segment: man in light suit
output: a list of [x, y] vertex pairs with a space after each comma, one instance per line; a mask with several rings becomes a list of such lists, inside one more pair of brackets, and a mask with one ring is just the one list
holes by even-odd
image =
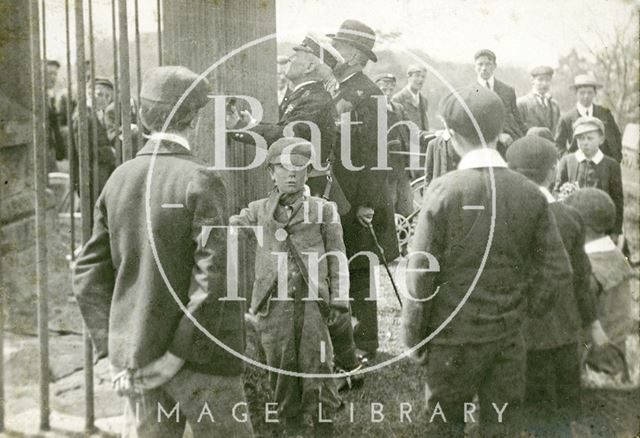
[[553, 68], [546, 66], [538, 66], [531, 70], [532, 84], [532, 89], [528, 94], [517, 99], [517, 106], [527, 131], [533, 127], [546, 127], [554, 134], [560, 117], [560, 108], [558, 102], [550, 96], [549, 92], [552, 78], [554, 73]]
[[601, 120], [604, 125], [605, 142], [600, 146], [601, 151], [608, 156], [620, 163], [622, 158], [622, 153], [621, 134], [618, 126], [610, 110], [602, 106], [593, 103], [598, 89], [602, 87], [591, 74], [583, 74], [575, 77], [574, 83], [571, 87], [576, 93], [577, 100], [576, 107], [566, 113], [561, 117], [556, 134], [556, 146], [560, 156], [576, 151], [578, 147], [573, 134], [573, 125], [579, 117], [595, 117]]
[[507, 147], [515, 140], [525, 135], [526, 130], [517, 106], [515, 91], [513, 87], [498, 80], [494, 77], [494, 73], [497, 66], [495, 53], [487, 49], [481, 49], [474, 55], [475, 68], [477, 75], [477, 82], [481, 85], [491, 90], [501, 98], [506, 110], [503, 130], [498, 139], [498, 149], [503, 155]]

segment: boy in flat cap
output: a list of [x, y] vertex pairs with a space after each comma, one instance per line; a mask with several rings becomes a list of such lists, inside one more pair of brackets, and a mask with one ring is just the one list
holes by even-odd
[[505, 108], [505, 118], [503, 130], [499, 137], [499, 150], [503, 155], [507, 147], [515, 140], [525, 135], [527, 129], [524, 124], [518, 109], [515, 91], [513, 87], [498, 80], [493, 76], [497, 65], [495, 53], [488, 49], [481, 49], [474, 54], [474, 64], [477, 75], [477, 83], [486, 88], [496, 93], [501, 99]]
[[[242, 378], [242, 362], [209, 339], [212, 335], [234, 351], [244, 352], [242, 304], [236, 301], [222, 301], [226, 296], [226, 230], [205, 232], [204, 226], [226, 226], [226, 193], [222, 180], [217, 173], [191, 154], [191, 145], [187, 139], [195, 128], [199, 111], [207, 102], [208, 85], [206, 80], [200, 80], [171, 118], [167, 118], [180, 98], [198, 78], [197, 74], [181, 66], [164, 66], [150, 69], [144, 77], [141, 90], [141, 119], [153, 135], [134, 158], [119, 166], [108, 180], [96, 204], [92, 236], [82, 249], [73, 273], [74, 292], [98, 358], [109, 357], [115, 390], [127, 399], [126, 420], [128, 427], [144, 437], [182, 436], [187, 421], [195, 437], [226, 436], [253, 436], [250, 421], [236, 421], [230, 414], [236, 404], [245, 402]], [[176, 405], [179, 411], [178, 417], [159, 421], [162, 409], [169, 413]], [[205, 404], [215, 417], [215, 422], [201, 419]], [[177, 207], [164, 208], [167, 203]]]
[[548, 201], [573, 269], [572, 288], [559, 296], [556, 302], [539, 318], [525, 318], [524, 335], [527, 348], [526, 394], [527, 420], [530, 429], [537, 436], [571, 436], [570, 422], [579, 420], [581, 416], [579, 343], [582, 339], [582, 328], [589, 328], [593, 342], [599, 346], [607, 343], [608, 339], [597, 317], [595, 295], [589, 285], [591, 270], [589, 261], [584, 249], [585, 237], [585, 228], [579, 212], [566, 204], [556, 201], [548, 189], [555, 181], [557, 154], [554, 142], [538, 136], [528, 135], [514, 142], [507, 151], [507, 160], [510, 168], [526, 176], [537, 185]]
[[578, 150], [562, 157], [558, 167], [555, 190], [559, 192], [565, 183], [574, 183], [581, 187], [596, 187], [606, 192], [612, 199], [616, 208], [616, 216], [613, 226], [609, 232], [616, 243], [622, 230], [624, 203], [620, 164], [610, 157], [605, 155], [600, 149], [605, 141], [605, 126], [601, 120], [595, 117], [579, 117], [572, 126], [573, 142], [577, 143]]
[[517, 99], [517, 106], [526, 130], [536, 127], [545, 127], [555, 133], [560, 117], [560, 107], [556, 100], [552, 98], [549, 93], [554, 72], [553, 68], [546, 66], [538, 66], [531, 70], [532, 88], [528, 94]]
[[[269, 366], [285, 371], [312, 374], [332, 374], [333, 354], [327, 322], [339, 314], [348, 315], [348, 277], [346, 269], [342, 272], [337, 258], [329, 252], [345, 252], [342, 236], [342, 230], [335, 204], [318, 197], [304, 195], [304, 190], [312, 158], [312, 145], [302, 138], [285, 137], [274, 142], [269, 149], [267, 158], [268, 168], [275, 187], [268, 197], [252, 202], [237, 215], [230, 217], [231, 226], [258, 226], [263, 239], [256, 249], [256, 275], [251, 300], [250, 313], [255, 316], [256, 329]], [[270, 378], [274, 401], [278, 404], [278, 414], [289, 434], [309, 432], [310, 428], [320, 429], [328, 424], [318, 422], [321, 408], [323, 419], [330, 419], [340, 405], [336, 383], [334, 379], [298, 377], [272, 372]]]
[[[376, 62], [377, 58], [373, 50], [376, 34], [369, 26], [356, 20], [349, 19], [344, 21], [336, 34], [331, 34], [332, 44], [344, 60], [335, 66], [334, 74], [339, 82], [338, 92], [334, 99], [339, 114], [350, 113], [350, 151], [342, 141], [342, 131], [336, 138], [337, 147], [335, 169], [337, 178], [351, 206], [350, 212], [341, 214], [347, 257], [351, 257], [363, 250], [380, 256], [369, 228], [370, 224], [389, 262], [400, 256], [395, 227], [394, 210], [386, 187], [389, 170], [373, 170], [377, 165], [378, 96], [383, 97], [381, 90], [362, 71], [369, 61]], [[377, 301], [366, 298], [376, 295], [370, 280], [371, 263], [365, 255], [354, 258], [349, 266], [353, 316], [357, 319], [354, 335], [360, 356], [371, 358], [375, 356], [378, 346]], [[343, 149], [350, 155], [352, 165], [361, 170], [349, 169], [341, 160]]]
[[[409, 260], [408, 288], [410, 296], [404, 303], [402, 320], [404, 343], [411, 348], [416, 348], [411, 354], [420, 363], [426, 363], [427, 380], [431, 393], [428, 403], [429, 423], [428, 430], [436, 436], [463, 436], [466, 417], [464, 406], [477, 395], [480, 403], [480, 436], [512, 436], [519, 426], [520, 407], [525, 389], [526, 350], [521, 331], [525, 310], [539, 316], [553, 303], [559, 290], [569, 287], [571, 268], [547, 201], [538, 188], [523, 176], [510, 170], [495, 148], [506, 112], [501, 99], [487, 88], [478, 85], [456, 91], [478, 124], [480, 132], [476, 131], [465, 109], [454, 93], [446, 96], [441, 103], [441, 114], [450, 132], [452, 142], [461, 157], [458, 169], [432, 181], [426, 192], [416, 227], [413, 248], [416, 253]], [[441, 329], [427, 346], [418, 346], [427, 336]], [[438, 263], [439, 270], [430, 262], [433, 256]], [[529, 288], [529, 284], [544, 285], [538, 288]]]
[[573, 126], [576, 120], [581, 117], [594, 117], [599, 119], [603, 123], [604, 127], [605, 138], [600, 148], [603, 153], [620, 163], [622, 158], [622, 152], [621, 135], [620, 130], [610, 110], [594, 103], [597, 92], [603, 86], [590, 74], [581, 74], [574, 77], [574, 84], [569, 87], [576, 93], [577, 102], [575, 108], [562, 115], [556, 133], [556, 145], [560, 156], [576, 151], [578, 148], [573, 131]]

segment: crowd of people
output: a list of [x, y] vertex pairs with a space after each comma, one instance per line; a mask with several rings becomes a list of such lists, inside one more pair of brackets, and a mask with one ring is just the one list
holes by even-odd
[[[513, 436], [526, 429], [540, 436], [570, 436], [570, 424], [586, 417], [580, 407], [581, 344], [589, 345], [590, 365], [597, 368], [608, 350], [625, 351], [626, 336], [634, 331], [629, 280], [634, 275], [622, 251], [621, 135], [610, 111], [593, 103], [600, 84], [589, 74], [575, 77], [576, 107], [563, 114], [549, 92], [554, 69], [544, 66], [531, 70], [532, 92], [517, 99], [514, 89], [495, 78], [496, 55], [486, 48], [475, 53], [477, 80], [442, 99], [438, 112], [446, 129], [436, 132], [429, 127], [427, 98], [421, 92], [427, 73], [422, 65], [407, 68], [407, 86], [396, 93], [396, 78], [388, 72], [372, 80], [362, 70], [376, 60], [374, 30], [358, 20], [347, 20], [327, 39], [308, 34], [288, 58], [278, 58], [278, 123], [262, 123], [238, 105], [228, 105], [225, 123], [229, 140], [252, 145], [260, 135], [267, 143], [266, 165], [274, 187], [265, 198], [252, 201], [234, 216], [227, 209], [228, 194], [218, 172], [192, 154], [191, 137], [211, 90], [208, 82], [183, 66], [164, 66], [150, 69], [143, 78], [138, 116], [148, 138], [134, 159], [110, 168], [95, 206], [93, 233], [74, 266], [74, 291], [98, 358], [109, 357], [115, 389], [128, 400], [127, 424], [141, 436], [181, 436], [187, 421], [195, 436], [252, 436], [242, 382], [245, 323], [255, 332], [262, 362], [269, 367], [274, 412], [286, 436], [332, 436], [333, 419], [341, 407], [341, 391], [367, 389], [362, 370], [375, 361], [379, 348], [376, 267], [400, 258], [394, 215], [413, 216], [415, 229], [407, 251], [407, 290], [402, 303], [402, 339], [415, 366], [425, 366], [430, 395], [425, 427], [434, 436], [464, 436], [469, 406], [478, 402], [481, 436]], [[238, 229], [243, 237], [256, 237], [255, 280], [245, 307], [229, 281], [228, 226]], [[92, 120], [102, 123], [109, 118], [111, 83], [97, 78]], [[388, 166], [378, 167], [381, 107], [387, 122]], [[423, 175], [426, 182], [417, 214], [409, 181]], [[183, 415], [176, 420], [160, 422], [160, 411], [178, 406]], [[204, 407], [215, 414], [216, 422], [202, 421]], [[189, 88], [190, 92], [166, 124], [168, 115]], [[147, 192], [149, 165], [154, 165], [151, 191]], [[418, 168], [410, 167], [411, 156], [420, 156]], [[105, 143], [113, 138], [105, 123]]]

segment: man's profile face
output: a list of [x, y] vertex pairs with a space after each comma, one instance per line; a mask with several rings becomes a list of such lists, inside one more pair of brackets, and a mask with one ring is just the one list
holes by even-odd
[[537, 75], [532, 80], [532, 85], [534, 90], [539, 94], [543, 95], [549, 92], [552, 78], [548, 75]]
[[426, 72], [422, 71], [418, 71], [413, 73], [408, 76], [408, 83], [410, 87], [411, 88], [415, 90], [420, 90], [423, 86], [426, 80]]
[[47, 65], [46, 68], [46, 89], [49, 90], [53, 88], [55, 86], [59, 69], [60, 68], [55, 65]]
[[492, 59], [487, 56], [479, 56], [475, 61], [475, 70], [479, 77], [484, 80], [488, 80], [491, 76], [492, 77], [496, 68], [496, 63]]
[[281, 63], [283, 64], [279, 63], [277, 65], [277, 83], [278, 89], [283, 89], [287, 86], [288, 82], [287, 80], [286, 73], [290, 65], [290, 60], [289, 62]]
[[299, 80], [305, 76], [310, 64], [309, 54], [303, 51], [295, 51], [293, 55], [289, 58], [289, 62], [286, 69], [285, 74], [286, 79], [293, 81]]
[[98, 83], [95, 87], [95, 110], [103, 110], [110, 104], [113, 99], [113, 90], [109, 87]]
[[596, 94], [595, 88], [590, 86], [585, 87], [581, 87], [576, 90], [577, 99], [580, 104], [585, 107], [589, 107], [592, 104]]
[[392, 97], [396, 88], [396, 82], [391, 80], [381, 80], [376, 83], [385, 96], [389, 99]]

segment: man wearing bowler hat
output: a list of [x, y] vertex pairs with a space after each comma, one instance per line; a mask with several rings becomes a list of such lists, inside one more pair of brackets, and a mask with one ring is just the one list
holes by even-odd
[[578, 118], [583, 117], [595, 117], [601, 120], [604, 125], [604, 130], [605, 140], [600, 148], [604, 154], [612, 158], [618, 162], [621, 162], [622, 156], [621, 134], [618, 126], [610, 110], [594, 103], [598, 88], [602, 88], [593, 75], [589, 74], [579, 74], [574, 79], [574, 84], [570, 87], [576, 94], [577, 102], [575, 108], [562, 115], [556, 133], [556, 146], [560, 156], [576, 151], [578, 149], [573, 132], [573, 125]]
[[527, 131], [533, 127], [544, 127], [549, 129], [552, 133], [555, 132], [560, 116], [560, 107], [556, 100], [552, 98], [549, 92], [554, 72], [553, 68], [546, 66], [539, 66], [531, 69], [532, 89], [528, 94], [517, 99], [517, 106]]
[[[244, 348], [242, 303], [235, 301], [223, 301], [227, 294], [226, 230], [207, 227], [225, 227], [227, 219], [225, 187], [219, 175], [192, 154], [188, 137], [193, 135], [200, 109], [207, 103], [208, 83], [186, 67], [164, 66], [148, 70], [141, 88], [141, 120], [152, 133], [150, 139], [134, 158], [119, 166], [108, 180], [96, 204], [93, 232], [77, 260], [73, 275], [74, 292], [98, 358], [108, 357], [111, 366], [113, 386], [127, 401], [125, 415], [127, 427], [143, 437], [181, 437], [188, 422], [195, 437], [226, 436], [252, 436], [252, 428], [247, 415], [242, 379], [242, 362], [212, 341], [203, 329], [229, 348], [242, 354]], [[195, 88], [188, 94], [171, 119], [166, 119], [185, 92], [197, 81]], [[164, 419], [161, 409], [171, 414]]]
[[[526, 309], [534, 315], [543, 314], [560, 290], [569, 290], [571, 268], [546, 198], [527, 178], [510, 170], [495, 148], [505, 115], [504, 105], [498, 96], [480, 85], [473, 85], [446, 96], [441, 103], [441, 114], [450, 133], [453, 146], [461, 157], [458, 169], [432, 181], [427, 189], [415, 232], [412, 255], [409, 260], [408, 289], [411, 296], [405, 300], [402, 321], [405, 345], [418, 348], [411, 353], [417, 361], [426, 365], [426, 375], [431, 394], [428, 404], [430, 422], [428, 427], [434, 436], [451, 437], [463, 436], [470, 403], [477, 394], [480, 405], [480, 436], [514, 436], [518, 426], [519, 406], [524, 398], [526, 355], [521, 329]], [[417, 345], [437, 330], [439, 331], [427, 345]], [[466, 110], [471, 113], [482, 135], [477, 130]], [[542, 286], [530, 289], [531, 284]]]
[[[338, 90], [334, 100], [340, 116], [350, 118], [349, 133], [341, 132], [338, 137], [335, 169], [337, 178], [351, 206], [350, 211], [342, 216], [347, 257], [351, 257], [362, 251], [367, 251], [380, 257], [373, 236], [374, 232], [389, 262], [398, 257], [399, 252], [395, 228], [394, 213], [386, 187], [389, 170], [373, 170], [377, 163], [378, 99], [384, 99], [382, 92], [362, 71], [369, 61], [376, 62], [377, 58], [372, 49], [376, 38], [375, 32], [364, 23], [351, 19], [343, 22], [337, 33], [329, 35], [332, 39], [332, 44], [344, 59], [334, 67], [334, 74], [338, 82]], [[350, 263], [350, 296], [354, 299], [351, 311], [358, 322], [355, 328], [355, 342], [361, 356], [372, 358], [378, 349], [377, 300], [366, 300], [369, 296], [376, 297], [374, 285], [370, 280], [370, 273], [373, 268], [367, 257], [360, 255]], [[353, 167], [349, 168], [343, 160], [342, 154], [349, 155]], [[344, 134], [350, 134], [350, 149], [346, 151], [347, 145], [343, 141]]]

